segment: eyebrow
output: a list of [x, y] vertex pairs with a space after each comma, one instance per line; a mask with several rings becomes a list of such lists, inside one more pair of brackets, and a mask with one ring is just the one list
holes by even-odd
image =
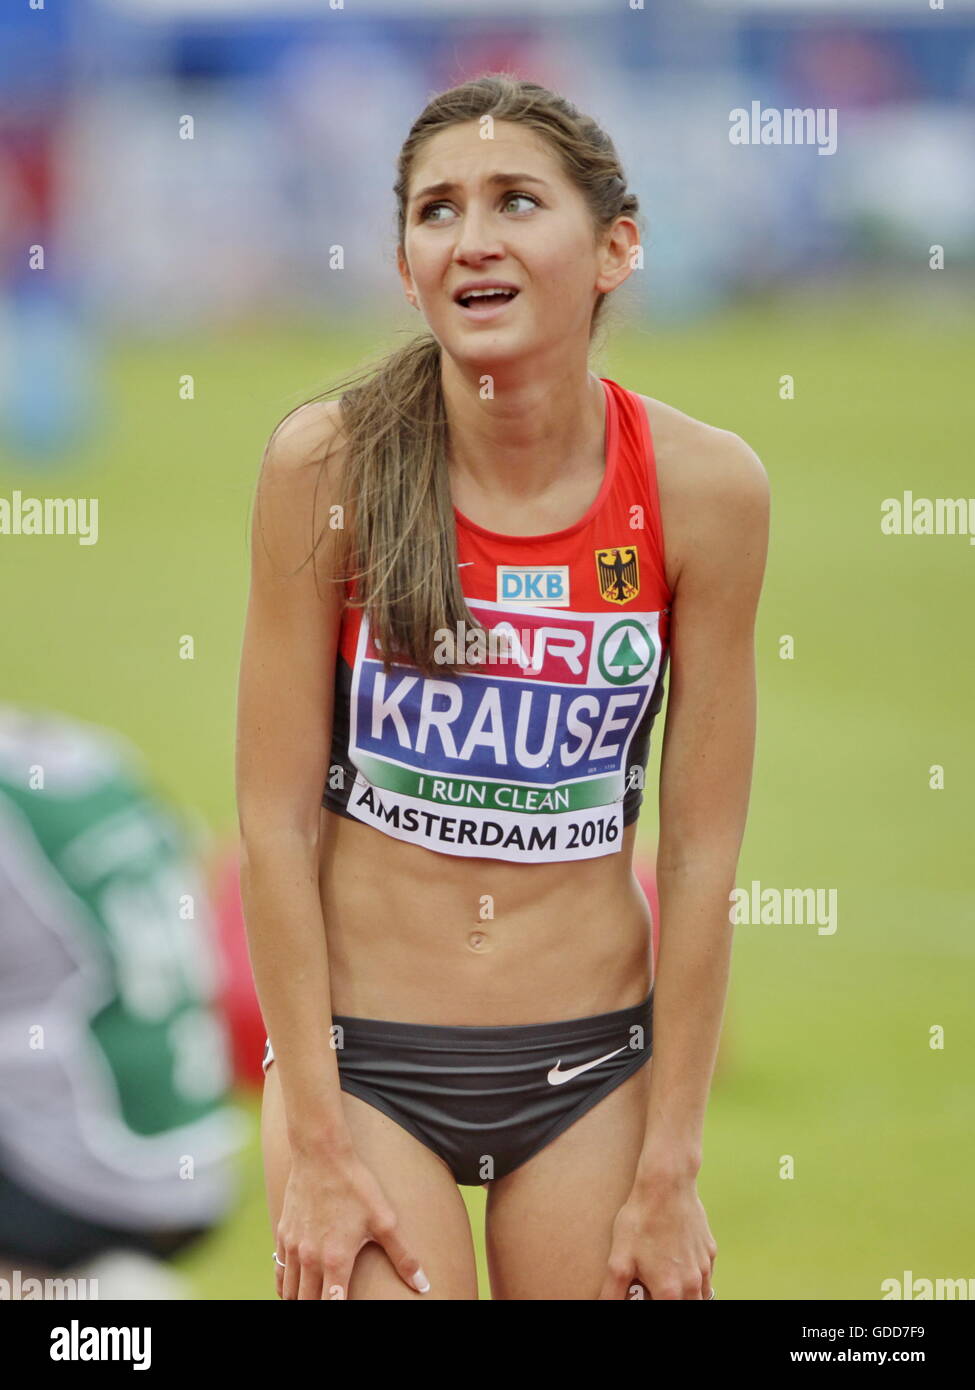
[[[526, 173], [504, 173], [500, 172], [490, 175], [485, 181], [490, 185], [498, 185], [516, 182], [525, 183], [533, 183], [542, 187], [547, 187], [545, 180]], [[418, 191], [410, 201], [414, 203], [424, 197], [451, 193], [460, 186], [447, 180], [428, 186]]]

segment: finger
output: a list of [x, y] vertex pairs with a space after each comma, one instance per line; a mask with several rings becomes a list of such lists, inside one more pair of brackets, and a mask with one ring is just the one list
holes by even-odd
[[286, 1250], [278, 1254], [285, 1262], [285, 1268], [278, 1271], [282, 1278], [282, 1298], [286, 1300], [297, 1300], [301, 1270], [300, 1263], [296, 1252]]
[[625, 1299], [628, 1290], [632, 1281], [633, 1268], [631, 1264], [615, 1260], [611, 1256], [598, 1297], [598, 1301], [609, 1300], [619, 1301]]
[[320, 1300], [322, 1291], [322, 1265], [320, 1257], [316, 1255], [310, 1255], [300, 1261], [300, 1276], [297, 1296], [298, 1300]]
[[348, 1299], [353, 1262], [334, 1260], [326, 1260], [323, 1269], [322, 1287], [320, 1296], [322, 1300], [341, 1301]]
[[421, 1293], [430, 1292], [430, 1283], [419, 1262], [402, 1239], [395, 1224], [390, 1224], [375, 1232], [374, 1238], [382, 1247], [396, 1270], [405, 1283], [415, 1291]]
[[285, 1271], [284, 1258], [282, 1250], [276, 1250], [275, 1255], [274, 1269], [275, 1275], [276, 1292], [279, 1299], [282, 1298]]

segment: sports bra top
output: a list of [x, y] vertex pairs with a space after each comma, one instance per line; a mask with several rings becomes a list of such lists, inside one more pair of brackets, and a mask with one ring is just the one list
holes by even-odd
[[[575, 524], [544, 535], [512, 536], [485, 529], [454, 509], [462, 590], [473, 615], [491, 635], [478, 656], [478, 670], [432, 678], [399, 661], [385, 675], [361, 608], [343, 610], [336, 662], [331, 755], [323, 806], [432, 852], [542, 864], [595, 857], [619, 851], [624, 827], [639, 817], [652, 723], [662, 703], [672, 594], [667, 583], [653, 443], [643, 400], [613, 381], [601, 378], [606, 398], [604, 479], [593, 503]], [[471, 645], [457, 648], [470, 659]]]

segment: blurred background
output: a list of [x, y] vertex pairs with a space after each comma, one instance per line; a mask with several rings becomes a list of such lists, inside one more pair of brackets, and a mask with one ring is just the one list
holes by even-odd
[[[592, 369], [748, 439], [771, 475], [774, 529], [757, 637], [761, 725], [739, 886], [836, 891], [836, 925], [739, 925], [725, 1028], [708, 1116], [700, 1191], [720, 1248], [714, 1281], [720, 1299], [879, 1299], [885, 1280], [971, 1278], [973, 890], [973, 549], [966, 534], [884, 534], [884, 499], [974, 496], [975, 3], [914, 0], [630, 0], [358, 0], [76, 0], [69, 6], [6, 6], [0, 16], [0, 565], [6, 600], [0, 640], [0, 1266], [98, 1270], [130, 1296], [244, 1300], [275, 1297], [258, 1137], [263, 1030], [253, 997], [237, 899], [233, 743], [253, 491], [266, 437], [288, 409], [416, 330], [394, 274], [394, 160], [411, 124], [435, 90], [501, 68], [561, 90], [613, 136], [645, 220], [645, 264], [617, 294]], [[730, 143], [730, 112], [761, 107], [836, 109], [837, 148]], [[67, 498], [58, 534], [29, 535], [24, 498]], [[657, 797], [648, 793], [641, 828], [641, 877], [651, 895]], [[213, 1062], [205, 1076], [192, 1066], [204, 1038]], [[485, 1194], [465, 1189], [477, 1232]], [[24, 1055], [25, 1028], [47, 1038]]]

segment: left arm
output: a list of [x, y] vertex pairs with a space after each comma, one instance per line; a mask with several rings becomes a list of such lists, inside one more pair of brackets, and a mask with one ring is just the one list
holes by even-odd
[[754, 624], [767, 555], [769, 512], [768, 475], [751, 449], [735, 434], [714, 430], [684, 473], [680, 508], [687, 527], [674, 593], [670, 645], [671, 683], [661, 762], [657, 879], [660, 910], [660, 948], [654, 995], [654, 1035], [646, 1134], [632, 1193], [616, 1219], [610, 1260], [601, 1298], [620, 1299], [637, 1279], [654, 1299], [708, 1299], [716, 1247], [695, 1187], [702, 1160], [702, 1131], [726, 999], [732, 940], [730, 902], [747, 813], [754, 751], [756, 714]]

